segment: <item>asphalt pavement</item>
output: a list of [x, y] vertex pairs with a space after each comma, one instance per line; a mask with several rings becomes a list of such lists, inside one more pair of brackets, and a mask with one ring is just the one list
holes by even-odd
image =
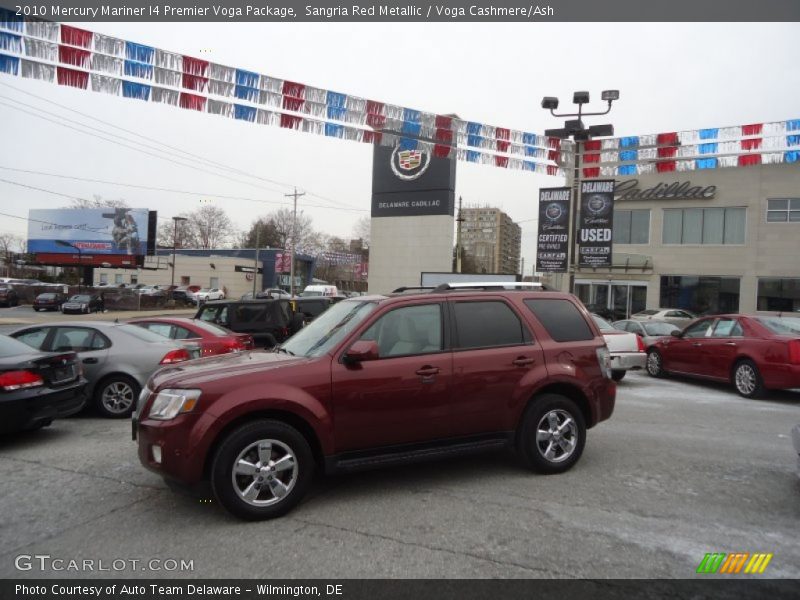
[[[138, 463], [128, 421], [105, 420], [91, 414], [61, 421], [44, 430], [0, 440], [1, 577], [118, 577], [455, 578], [642, 578], [692, 578], [706, 552], [762, 552], [775, 554], [762, 577], [800, 578], [800, 479], [788, 432], [800, 419], [800, 392], [781, 392], [765, 400], [744, 400], [726, 387], [630, 374], [620, 385], [616, 411], [611, 419], [590, 431], [583, 459], [567, 474], [540, 477], [524, 470], [504, 453], [318, 479], [310, 497], [284, 519], [249, 524], [232, 518], [212, 502], [175, 494]], [[17, 556], [38, 554], [68, 560], [126, 561], [123, 571], [92, 571], [16, 570]], [[154, 559], [192, 562], [192, 570], [142, 571], [142, 562]]]

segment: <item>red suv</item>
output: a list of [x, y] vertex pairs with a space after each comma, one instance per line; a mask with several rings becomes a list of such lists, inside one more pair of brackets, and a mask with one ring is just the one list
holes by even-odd
[[247, 520], [281, 516], [298, 503], [308, 489], [315, 468], [334, 473], [511, 446], [529, 468], [542, 473], [563, 473], [575, 464], [583, 451], [587, 429], [610, 417], [614, 407], [616, 389], [610, 373], [608, 350], [588, 312], [573, 296], [554, 292], [485, 290], [456, 291], [444, 286], [434, 292], [351, 298], [334, 305], [272, 353], [249, 352], [194, 361], [161, 370], [151, 378], [140, 397], [133, 425], [141, 462], [169, 481], [191, 486], [209, 480], [217, 500], [232, 513]]

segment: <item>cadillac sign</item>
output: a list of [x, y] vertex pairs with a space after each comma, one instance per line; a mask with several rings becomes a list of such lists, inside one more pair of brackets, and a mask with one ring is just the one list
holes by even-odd
[[390, 159], [390, 163], [392, 171], [399, 179], [406, 181], [415, 180], [424, 174], [430, 164], [430, 154], [417, 149], [409, 149], [401, 150], [399, 145], [394, 148]]
[[693, 186], [689, 181], [658, 184], [654, 187], [643, 190], [638, 189], [639, 181], [634, 179], [616, 183], [614, 191], [615, 199], [624, 201], [631, 200], [683, 199], [710, 199], [715, 196], [716, 186]]

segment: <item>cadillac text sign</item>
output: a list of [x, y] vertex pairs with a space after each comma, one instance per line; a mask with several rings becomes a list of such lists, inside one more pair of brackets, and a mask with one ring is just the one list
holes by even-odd
[[581, 205], [578, 238], [578, 264], [582, 267], [593, 267], [610, 268], [612, 263], [613, 209], [615, 180], [593, 180], [581, 182]]
[[562, 273], [567, 271], [568, 259], [570, 216], [570, 200], [571, 188], [567, 187], [547, 188], [540, 189], [539, 204], [539, 219], [537, 243], [537, 271], [551, 273]]
[[639, 189], [639, 183], [637, 179], [632, 179], [617, 183], [614, 192], [617, 200], [647, 200], [670, 199], [709, 199], [714, 198], [716, 191], [716, 186], [693, 186], [690, 181], [666, 183], [660, 183], [648, 189]]

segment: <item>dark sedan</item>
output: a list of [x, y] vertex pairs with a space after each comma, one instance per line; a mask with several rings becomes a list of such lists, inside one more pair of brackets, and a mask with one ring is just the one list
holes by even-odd
[[61, 293], [41, 293], [35, 299], [33, 305], [33, 310], [37, 312], [40, 310], [52, 310], [56, 311], [61, 309], [61, 307], [67, 299], [65, 295]]
[[750, 398], [762, 397], [768, 390], [800, 388], [800, 317], [726, 314], [701, 318], [692, 323], [684, 330], [658, 340], [648, 350], [646, 369], [651, 376], [658, 377], [667, 374], [683, 375], [731, 383], [740, 395]]
[[68, 300], [62, 304], [61, 309], [64, 314], [75, 313], [88, 313], [101, 311], [104, 309], [102, 300], [99, 295], [79, 294], [73, 296]]
[[7, 306], [7, 307], [16, 306], [19, 304], [19, 300], [18, 295], [16, 291], [10, 284], [0, 285], [0, 305]]
[[50, 424], [53, 419], [69, 416], [81, 410], [85, 402], [83, 391], [86, 384], [76, 352], [38, 352], [23, 343], [4, 335], [0, 335], [0, 433], [37, 429]]

